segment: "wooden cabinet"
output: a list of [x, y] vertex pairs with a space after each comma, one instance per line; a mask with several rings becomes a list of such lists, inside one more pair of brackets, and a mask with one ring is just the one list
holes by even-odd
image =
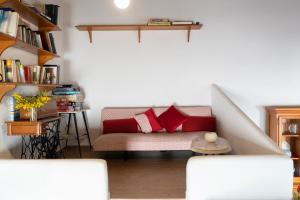
[[281, 149], [283, 144], [284, 143], [288, 143], [290, 147], [291, 153], [291, 157], [294, 162], [295, 173], [294, 171], [294, 188], [300, 184], [300, 127], [300, 107], [267, 107], [269, 124], [268, 129], [269, 135], [277, 144]]

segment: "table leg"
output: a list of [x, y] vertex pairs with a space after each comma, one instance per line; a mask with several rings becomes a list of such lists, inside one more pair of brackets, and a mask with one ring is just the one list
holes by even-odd
[[66, 148], [65, 146], [66, 150], [68, 145], [68, 140], [70, 128], [72, 115], [70, 112], [68, 115], [67, 133], [67, 137], [65, 142]]
[[80, 158], [82, 157], [81, 151], [80, 140], [79, 135], [77, 122], [76, 113], [73, 113], [73, 115], [75, 127], [76, 134], [77, 138], [78, 146], [79, 150]]
[[83, 110], [82, 114], [84, 121], [86, 132], [88, 138], [90, 149], [92, 148], [91, 143], [89, 132], [87, 121], [86, 112], [84, 111]]

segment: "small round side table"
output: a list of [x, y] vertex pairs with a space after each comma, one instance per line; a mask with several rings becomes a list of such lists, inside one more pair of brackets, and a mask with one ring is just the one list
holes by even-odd
[[211, 155], [226, 154], [232, 151], [232, 149], [229, 143], [226, 139], [219, 137], [218, 138], [216, 141], [217, 142], [207, 142], [202, 135], [193, 140], [191, 146], [191, 151], [195, 152], [196, 153], [200, 153], [206, 155]]

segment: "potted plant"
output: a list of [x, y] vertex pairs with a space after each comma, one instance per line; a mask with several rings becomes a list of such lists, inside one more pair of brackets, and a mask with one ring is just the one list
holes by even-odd
[[12, 96], [15, 98], [16, 102], [16, 108], [18, 109], [22, 109], [26, 110], [30, 112], [30, 121], [37, 121], [37, 109], [43, 107], [50, 99], [45, 92], [40, 92], [38, 95], [34, 96], [23, 96], [17, 93], [13, 94]]

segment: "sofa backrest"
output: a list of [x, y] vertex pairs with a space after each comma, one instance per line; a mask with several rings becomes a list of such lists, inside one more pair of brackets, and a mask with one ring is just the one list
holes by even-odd
[[77, 200], [81, 200], [85, 199], [90, 200], [108, 200], [109, 198], [108, 177], [106, 161], [101, 159], [93, 160], [84, 159], [78, 160], [67, 159], [65, 160], [55, 159], [57, 160], [0, 160], [0, 182], [1, 200], [64, 200], [68, 199]]
[[[101, 115], [101, 130], [104, 119], [105, 120], [121, 119], [132, 118], [136, 114], [142, 113], [151, 107], [107, 107], [102, 110]], [[188, 115], [195, 116], [211, 116], [212, 114], [211, 107], [209, 106], [176, 106], [180, 111]], [[158, 116], [166, 110], [169, 108], [167, 107], [153, 107], [155, 114]]]

